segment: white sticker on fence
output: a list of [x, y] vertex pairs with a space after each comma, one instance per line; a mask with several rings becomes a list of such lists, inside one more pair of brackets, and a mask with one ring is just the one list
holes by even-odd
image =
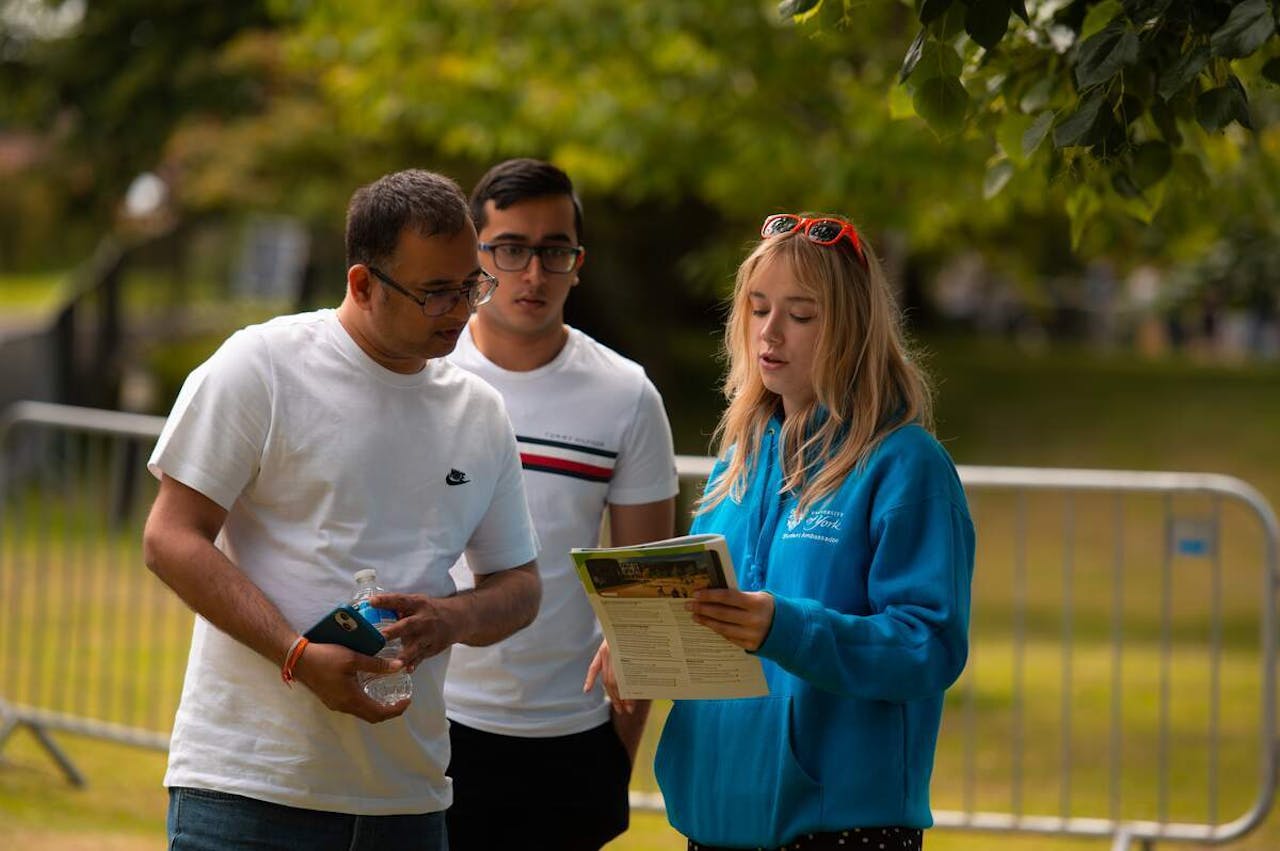
[[1172, 550], [1175, 555], [1190, 557], [1211, 557], [1217, 552], [1218, 524], [1214, 518], [1199, 516], [1173, 517], [1172, 528]]

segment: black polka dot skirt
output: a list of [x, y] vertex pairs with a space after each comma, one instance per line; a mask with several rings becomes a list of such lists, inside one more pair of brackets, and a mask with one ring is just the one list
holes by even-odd
[[688, 840], [688, 851], [922, 851], [923, 830], [914, 828], [878, 827], [874, 828], [852, 828], [845, 830], [804, 834], [794, 838], [782, 846], [772, 847], [757, 846], [753, 849], [730, 848], [725, 846], [707, 845]]

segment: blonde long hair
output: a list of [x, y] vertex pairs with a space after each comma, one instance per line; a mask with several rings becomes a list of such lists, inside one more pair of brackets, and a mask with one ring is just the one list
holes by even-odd
[[728, 365], [723, 391], [728, 403], [713, 436], [718, 456], [729, 459], [725, 473], [698, 502], [697, 512], [707, 511], [728, 497], [741, 502], [752, 467], [757, 460], [768, 421], [780, 405], [780, 397], [766, 388], [752, 354], [749, 293], [756, 273], [768, 263], [786, 263], [799, 286], [817, 301], [820, 325], [813, 365], [814, 401], [784, 421], [781, 443], [784, 491], [799, 494], [798, 514], [836, 490], [847, 476], [863, 463], [886, 434], [913, 421], [932, 431], [932, 399], [926, 375], [910, 356], [901, 327], [901, 315], [879, 262], [864, 241], [865, 269], [846, 239], [831, 246], [818, 246], [797, 230], [762, 240], [738, 268], [722, 353]]

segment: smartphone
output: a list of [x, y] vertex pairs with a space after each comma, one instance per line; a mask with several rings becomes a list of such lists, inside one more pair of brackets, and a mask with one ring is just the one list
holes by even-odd
[[376, 627], [370, 624], [356, 609], [349, 605], [335, 607], [303, 635], [311, 642], [339, 644], [366, 655], [374, 656], [385, 646], [386, 640]]

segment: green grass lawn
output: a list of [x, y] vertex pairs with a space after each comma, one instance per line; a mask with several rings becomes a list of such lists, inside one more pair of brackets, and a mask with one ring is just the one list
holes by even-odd
[[[935, 809], [1009, 810], [1017, 771], [1027, 780], [1018, 803], [1029, 814], [1099, 816], [1151, 818], [1163, 808], [1174, 819], [1228, 821], [1247, 809], [1258, 772], [1259, 654], [1258, 596], [1265, 584], [1258, 565], [1263, 544], [1247, 512], [1197, 499], [1179, 500], [1172, 510], [1180, 517], [1219, 513], [1223, 540], [1219, 558], [1163, 558], [1164, 505], [1158, 497], [1129, 501], [1123, 506], [1124, 532], [1117, 531], [1114, 502], [1053, 494], [1026, 499], [981, 492], [972, 499], [980, 546], [975, 583], [972, 658], [962, 681], [949, 693], [933, 786]], [[1029, 354], [1004, 346], [938, 339], [930, 361], [939, 386], [939, 432], [958, 463], [1213, 471], [1238, 475], [1280, 504], [1280, 466], [1273, 461], [1274, 435], [1280, 434], [1280, 370], [1146, 362], [1078, 353]], [[92, 506], [98, 492], [85, 484], [65, 512], [38, 514], [29, 501], [11, 502], [0, 531], [0, 609], [9, 627], [0, 632], [0, 694], [9, 700], [95, 705], [107, 693], [107, 719], [165, 729], [180, 678], [189, 615], [141, 569], [135, 531], [111, 544], [102, 518], [73, 506]], [[70, 787], [25, 731], [19, 730], [0, 755], [0, 823], [18, 845], [58, 849], [158, 849], [163, 847], [163, 754], [60, 734], [56, 736], [90, 781], [84, 790]], [[927, 839], [929, 849], [1104, 849], [1110, 842], [935, 830]], [[631, 831], [609, 847], [618, 851], [682, 849], [684, 844], [659, 814], [636, 813]], [[94, 647], [83, 627], [111, 623], [126, 600], [145, 611], [137, 628], [114, 627], [109, 647]], [[665, 707], [658, 706], [643, 745], [633, 786], [650, 791], [652, 752]], [[1280, 848], [1280, 819], [1273, 815], [1262, 828], [1230, 849]], [[1125, 651], [1118, 669], [1109, 643], [1115, 614], [1123, 614]], [[1211, 607], [1224, 615], [1216, 657], [1205, 650]], [[37, 598], [19, 565], [39, 563], [46, 598]], [[119, 678], [144, 669], [149, 678], [131, 694], [119, 695]], [[1162, 763], [1170, 769], [1167, 800], [1159, 800], [1155, 772]], [[1070, 629], [1078, 649], [1068, 661], [1060, 652], [1060, 638]], [[1224, 695], [1215, 710], [1207, 698], [1215, 676]], [[1216, 798], [1208, 795], [1211, 760], [1218, 766]], [[1209, 713], [1217, 711], [1219, 734], [1209, 736]], [[1016, 731], [1021, 731], [1021, 759], [1013, 756]], [[1025, 697], [1019, 704], [1012, 689], [1020, 679]], [[1111, 701], [1117, 681], [1124, 699]], [[1027, 543], [1018, 548], [1019, 521]]]
[[[188, 306], [195, 304], [204, 309], [220, 309], [232, 312], [240, 311], [255, 317], [274, 315], [289, 306], [282, 300], [276, 303], [261, 301], [236, 303], [229, 292], [228, 284], [202, 277], [175, 282], [171, 275], [144, 269], [126, 269], [123, 288], [126, 312], [131, 316], [176, 304]], [[0, 274], [0, 311], [47, 311], [57, 307], [68, 294], [67, 287], [74, 281], [77, 269], [37, 273], [15, 274]]]
[[926, 342], [927, 364], [936, 382], [938, 434], [958, 463], [1214, 472], [1238, 476], [1254, 484], [1274, 505], [1280, 505], [1280, 465], [1275, 459], [1276, 434], [1280, 434], [1280, 364], [1230, 366], [1177, 360], [1145, 361], [1126, 354], [1108, 354], [1069, 348], [1030, 353], [1003, 343], [942, 338]]
[[38, 320], [50, 316], [59, 305], [67, 282], [67, 276], [64, 272], [20, 275], [0, 275], [0, 308], [7, 321], [19, 321]]

